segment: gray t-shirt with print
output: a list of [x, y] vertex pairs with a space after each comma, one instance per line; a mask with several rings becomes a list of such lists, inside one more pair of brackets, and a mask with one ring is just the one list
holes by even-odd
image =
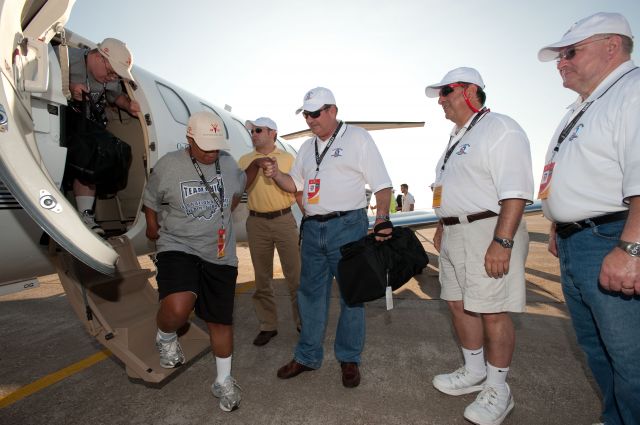
[[[207, 165], [203, 164], [199, 165], [207, 181], [217, 196], [215, 200], [202, 182], [190, 158], [188, 150], [178, 150], [167, 154], [160, 159], [155, 166], [145, 189], [143, 205], [157, 212], [160, 226], [157, 251], [180, 251], [195, 255], [211, 263], [225, 265], [237, 266], [236, 245], [231, 216], [231, 204], [234, 195], [239, 196], [243, 193], [246, 177], [230, 154], [220, 150], [219, 160], [221, 175], [217, 175], [215, 164]], [[221, 258], [217, 258], [218, 231], [222, 224], [219, 203], [221, 186], [224, 192], [224, 205], [225, 255]]]

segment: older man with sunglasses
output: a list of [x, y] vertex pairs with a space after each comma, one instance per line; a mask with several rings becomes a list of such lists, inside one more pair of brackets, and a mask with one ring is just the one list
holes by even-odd
[[241, 157], [239, 161], [240, 168], [245, 170], [247, 176], [246, 189], [248, 197], [249, 216], [246, 223], [246, 227], [250, 252], [255, 274], [255, 291], [253, 296], [254, 306], [259, 321], [260, 331], [252, 343], [257, 346], [264, 346], [277, 335], [278, 318], [272, 283], [273, 273], [274, 247], [278, 252], [280, 261], [291, 299], [292, 321], [295, 328], [300, 330], [300, 322], [297, 303], [297, 292], [300, 275], [300, 255], [298, 243], [298, 227], [290, 208], [297, 201], [302, 211], [301, 193], [294, 194], [283, 191], [269, 178], [265, 177], [259, 165], [264, 159], [276, 157], [283, 171], [288, 172], [294, 160], [293, 155], [277, 147], [276, 142], [278, 129], [276, 123], [268, 117], [260, 117], [253, 121], [247, 121], [245, 125], [251, 134], [254, 151]]
[[[329, 309], [332, 282], [337, 273], [337, 266], [341, 257], [340, 246], [366, 236], [368, 226], [365, 184], [369, 184], [376, 197], [378, 208], [374, 229], [379, 240], [388, 238], [392, 229], [388, 214], [392, 185], [381, 156], [371, 136], [364, 129], [346, 124], [336, 118], [338, 110], [332, 91], [318, 86], [305, 94], [303, 106], [296, 111], [302, 113], [314, 136], [302, 144], [290, 173], [286, 174], [280, 170], [277, 160], [267, 164], [265, 175], [272, 178], [283, 189], [292, 193], [303, 190], [304, 213], [301, 250], [302, 268], [298, 298], [302, 327], [301, 334], [292, 360], [278, 370], [277, 376], [282, 379], [292, 378], [303, 372], [318, 369], [323, 362], [323, 344]], [[341, 296], [340, 301], [341, 309], [334, 346], [335, 356], [341, 364], [343, 385], [349, 389], [360, 384], [359, 366], [365, 338], [365, 314], [363, 304], [347, 305]]]
[[541, 49], [537, 56], [542, 62], [555, 60], [564, 86], [579, 95], [561, 122], [551, 140], [547, 154], [539, 197], [542, 201], [545, 216], [552, 221], [549, 244], [550, 252], [559, 257], [563, 290], [579, 344], [585, 352], [592, 372], [602, 392], [604, 421], [607, 425], [640, 424], [640, 216], [640, 71], [630, 59], [633, 43], [631, 30], [626, 19], [618, 13], [596, 13], [575, 23], [560, 40]]
[[523, 312], [525, 308], [525, 285], [524, 266], [528, 250], [528, 234], [522, 217], [525, 204], [533, 200], [533, 183], [529, 142], [525, 133], [514, 120], [504, 115], [491, 112], [484, 105], [486, 97], [482, 78], [475, 69], [462, 67], [451, 70], [440, 82], [426, 87], [426, 96], [437, 97], [446, 117], [455, 124], [447, 146], [436, 167], [436, 180], [433, 186], [433, 208], [440, 219], [433, 243], [439, 252], [441, 298], [447, 301], [451, 313], [455, 332], [461, 344], [465, 364], [454, 372], [435, 376], [432, 383], [439, 391], [454, 396], [481, 391], [475, 401], [464, 409], [464, 417], [474, 423], [484, 425], [501, 423], [515, 404], [506, 379], [515, 345], [515, 330], [508, 312]]

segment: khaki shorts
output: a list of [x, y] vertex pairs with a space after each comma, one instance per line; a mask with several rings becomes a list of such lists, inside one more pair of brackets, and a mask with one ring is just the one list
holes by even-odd
[[478, 313], [523, 312], [526, 304], [526, 299], [524, 267], [529, 247], [529, 239], [525, 221], [522, 220], [515, 236], [510, 260], [509, 273], [502, 278], [496, 279], [488, 276], [485, 270], [484, 263], [485, 254], [493, 238], [497, 217], [476, 221], [472, 223], [444, 226], [439, 260], [441, 292], [441, 298], [448, 301], [463, 301], [465, 310]]

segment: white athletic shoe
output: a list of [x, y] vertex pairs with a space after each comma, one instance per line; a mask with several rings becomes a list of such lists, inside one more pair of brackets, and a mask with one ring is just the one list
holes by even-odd
[[445, 394], [456, 396], [475, 392], [482, 391], [483, 387], [482, 383], [485, 379], [487, 374], [480, 376], [472, 374], [467, 370], [465, 366], [463, 366], [453, 372], [448, 374], [441, 374], [434, 377], [432, 382], [434, 387]]
[[514, 408], [514, 401], [509, 386], [505, 384], [508, 391], [504, 394], [500, 393], [493, 387], [486, 385], [473, 403], [466, 407], [464, 414], [465, 418], [475, 424], [480, 425], [500, 425], [509, 413]]
[[156, 346], [159, 352], [160, 358], [160, 366], [164, 368], [174, 368], [185, 363], [185, 358], [181, 347], [177, 337], [169, 342], [162, 341], [159, 337], [156, 337]]
[[86, 227], [93, 231], [95, 233], [101, 236], [105, 236], [105, 232], [95, 221], [95, 216], [92, 210], [84, 210], [81, 215], [82, 220]]
[[216, 382], [212, 385], [211, 390], [214, 396], [220, 399], [219, 405], [220, 409], [226, 412], [230, 412], [239, 408], [241, 398], [241, 389], [240, 387], [232, 376], [228, 376], [221, 385]]

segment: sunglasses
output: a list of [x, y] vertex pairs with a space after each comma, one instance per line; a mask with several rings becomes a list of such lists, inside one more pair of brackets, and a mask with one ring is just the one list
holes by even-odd
[[250, 130], [251, 135], [252, 134], [256, 133], [258, 134], [262, 133], [263, 130], [267, 130], [259, 127], [257, 127]]
[[440, 89], [439, 94], [440, 97], [446, 97], [451, 94], [454, 90], [455, 87], [463, 87], [466, 85], [462, 83], [454, 83], [443, 87]]
[[326, 110], [330, 108], [330, 105], [325, 105], [324, 107], [316, 111], [312, 112], [307, 111], [303, 111], [303, 115], [305, 119], [310, 118], [308, 117], [315, 119], [319, 117], [321, 115], [322, 111]]
[[558, 56], [556, 60], [558, 63], [562, 60], [570, 61], [574, 58], [581, 47], [598, 41], [606, 40], [611, 37], [604, 37], [585, 42], [578, 45], [572, 46], [568, 48], [563, 51], [558, 52]]

